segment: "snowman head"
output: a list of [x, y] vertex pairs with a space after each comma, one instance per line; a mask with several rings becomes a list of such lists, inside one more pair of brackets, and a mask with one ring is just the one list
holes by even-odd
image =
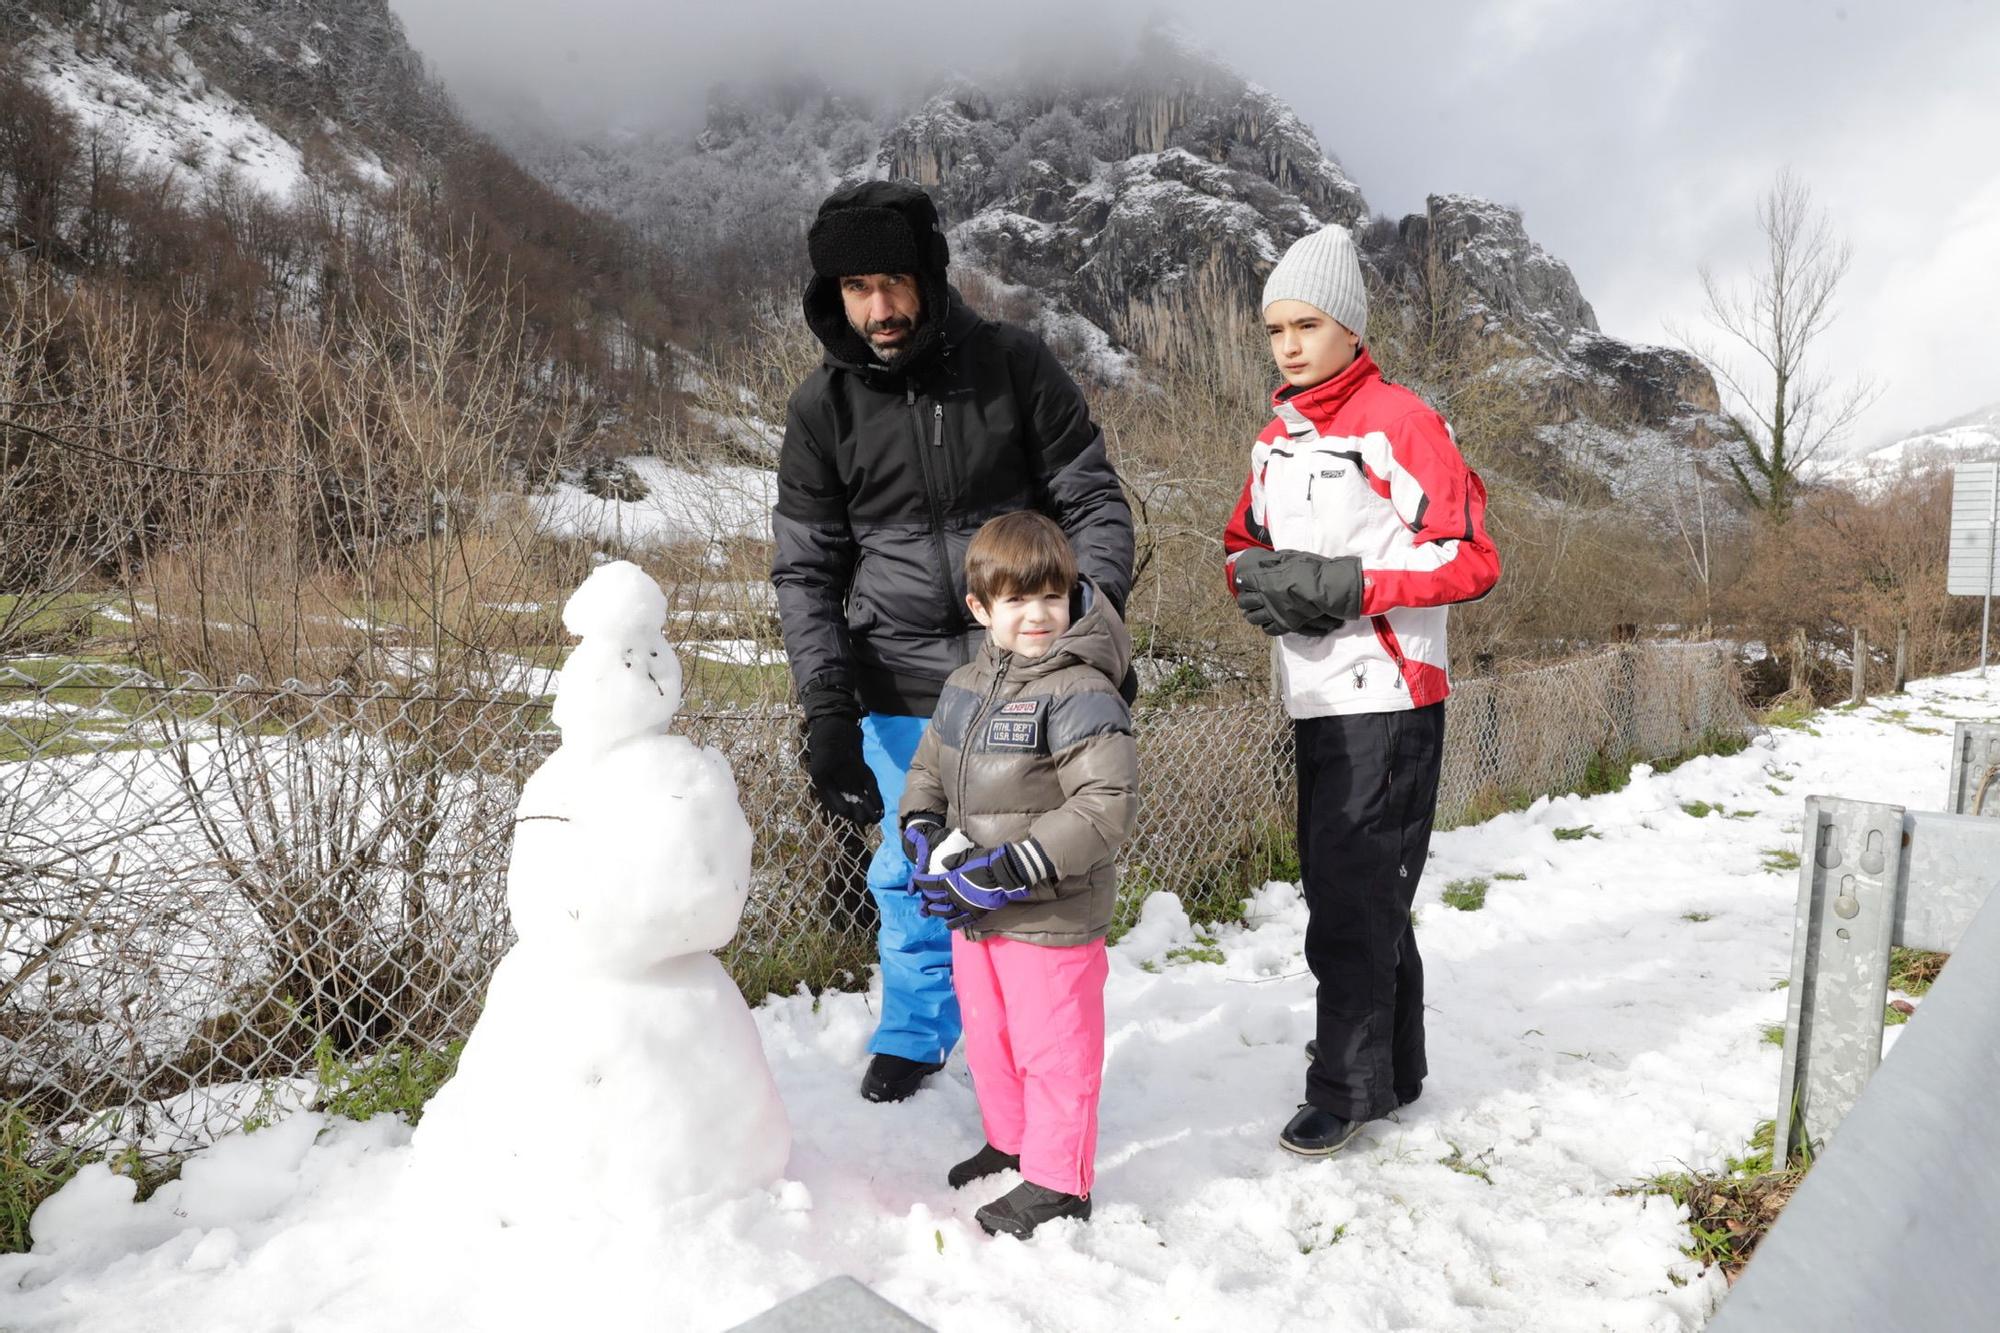
[[635, 564], [617, 560], [598, 567], [568, 601], [563, 612], [564, 625], [582, 640], [567, 658], [558, 678], [552, 715], [567, 747], [603, 748], [634, 737], [665, 733], [681, 703], [681, 670], [661, 631], [668, 603], [656, 582]]

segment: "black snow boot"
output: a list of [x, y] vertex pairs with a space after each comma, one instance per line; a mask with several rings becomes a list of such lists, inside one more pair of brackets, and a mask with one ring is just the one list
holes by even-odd
[[1086, 1222], [1091, 1214], [1092, 1205], [1089, 1196], [1072, 1195], [1025, 1181], [1009, 1193], [977, 1210], [974, 1217], [989, 1235], [1005, 1234], [1026, 1240], [1044, 1223], [1066, 1217]]
[[1280, 1133], [1280, 1146], [1289, 1152], [1306, 1157], [1324, 1157], [1334, 1155], [1346, 1147], [1361, 1130], [1363, 1122], [1351, 1121], [1308, 1104], [1301, 1105], [1297, 1113]]
[[897, 1102], [908, 1098], [916, 1092], [925, 1078], [943, 1068], [942, 1063], [920, 1062], [888, 1054], [877, 1054], [872, 1059], [861, 1085], [861, 1096], [872, 1102]]
[[1019, 1155], [1002, 1152], [988, 1143], [972, 1156], [950, 1167], [947, 1178], [950, 1188], [957, 1189], [971, 1182], [1008, 1170], [1018, 1170], [1020, 1165]]

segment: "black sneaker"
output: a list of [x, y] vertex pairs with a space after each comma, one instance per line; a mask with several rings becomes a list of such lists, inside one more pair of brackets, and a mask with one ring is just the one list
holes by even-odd
[[908, 1098], [916, 1092], [925, 1078], [943, 1068], [942, 1063], [920, 1062], [888, 1054], [877, 1054], [872, 1059], [861, 1083], [861, 1096], [872, 1102], [897, 1102]]
[[1360, 1131], [1364, 1122], [1348, 1120], [1308, 1104], [1303, 1105], [1280, 1133], [1280, 1147], [1303, 1157], [1324, 1157], [1336, 1154], [1349, 1144]]
[[1043, 1223], [1063, 1218], [1085, 1221], [1091, 1216], [1092, 1205], [1089, 1197], [1069, 1194], [1025, 1181], [1009, 1193], [977, 1210], [974, 1217], [988, 1234], [1006, 1234], [1025, 1240]]
[[[1415, 1102], [1421, 1096], [1422, 1084], [1421, 1081], [1408, 1087], [1398, 1087], [1394, 1089], [1399, 1106], [1407, 1106]], [[1307, 1063], [1311, 1065], [1317, 1061], [1318, 1048], [1316, 1039], [1308, 1039], [1305, 1049]]]
[[1003, 1152], [987, 1143], [977, 1153], [951, 1167], [947, 1177], [950, 1188], [957, 1189], [971, 1182], [1008, 1170], [1018, 1170], [1020, 1165], [1019, 1155]]

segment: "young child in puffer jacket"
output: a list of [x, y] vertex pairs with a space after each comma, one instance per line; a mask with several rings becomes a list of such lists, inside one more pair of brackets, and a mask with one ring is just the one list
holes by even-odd
[[[948, 1172], [953, 1189], [1009, 1169], [1021, 1172], [1022, 1183], [975, 1214], [985, 1231], [1026, 1238], [1044, 1221], [1090, 1217], [1104, 1040], [1105, 941], [1116, 898], [1115, 854], [1133, 827], [1137, 805], [1137, 755], [1129, 714], [1117, 688], [1131, 661], [1130, 636], [1110, 601], [1079, 576], [1075, 555], [1059, 526], [1038, 512], [1016, 512], [990, 521], [975, 536], [966, 554], [967, 603], [990, 637], [973, 661], [950, 676], [914, 758], [900, 809], [904, 842], [926, 910], [953, 926], [953, 975], [987, 1143]], [[951, 828], [961, 831], [974, 845], [931, 862]]]

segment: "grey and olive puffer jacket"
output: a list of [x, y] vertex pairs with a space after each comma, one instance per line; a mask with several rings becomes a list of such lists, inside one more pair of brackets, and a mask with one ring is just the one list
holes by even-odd
[[1117, 689], [1131, 661], [1130, 636], [1110, 600], [1085, 581], [1072, 601], [1073, 624], [1037, 659], [1000, 651], [989, 640], [970, 663], [950, 675], [912, 762], [900, 811], [903, 819], [916, 812], [938, 813], [982, 847], [1034, 837], [1055, 865], [1057, 878], [965, 928], [969, 939], [997, 936], [1051, 946], [1082, 945], [1107, 934], [1116, 900], [1115, 855], [1133, 828], [1137, 811], [1137, 752], [1129, 713]]

